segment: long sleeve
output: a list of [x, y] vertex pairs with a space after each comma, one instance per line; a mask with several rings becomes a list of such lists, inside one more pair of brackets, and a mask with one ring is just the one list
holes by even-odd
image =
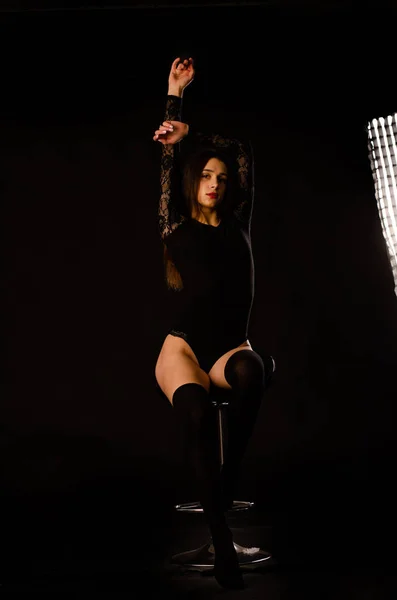
[[[178, 158], [179, 148], [179, 144], [164, 144], [162, 150], [160, 172], [160, 199], [158, 211], [158, 222], [160, 234], [163, 240], [187, 219], [181, 213], [181, 201], [179, 163]], [[164, 120], [168, 120], [181, 121], [181, 113], [182, 99], [176, 96], [168, 95], [165, 110]]]

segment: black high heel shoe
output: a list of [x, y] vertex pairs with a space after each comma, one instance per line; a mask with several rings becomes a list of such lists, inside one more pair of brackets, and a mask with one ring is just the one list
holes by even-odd
[[230, 589], [244, 589], [245, 585], [236, 551], [233, 542], [232, 534], [230, 530], [227, 526], [223, 531], [214, 533], [212, 537], [215, 553], [214, 570], [213, 572], [216, 580], [223, 588]]
[[239, 564], [237, 556], [235, 558], [230, 556], [226, 558], [224, 557], [219, 558], [215, 557], [214, 574], [216, 580], [224, 589], [244, 589], [245, 585]]

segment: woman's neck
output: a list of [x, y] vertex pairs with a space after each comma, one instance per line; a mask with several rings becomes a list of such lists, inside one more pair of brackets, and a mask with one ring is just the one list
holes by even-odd
[[206, 225], [211, 225], [209, 226], [217, 227], [220, 223], [221, 219], [217, 217], [209, 219], [203, 218], [205, 217], [199, 217], [201, 218], [196, 218], [197, 221]]
[[216, 212], [215, 211], [207, 214], [205, 214], [201, 212], [194, 217], [198, 222], [208, 225], [214, 226], [214, 227], [218, 226], [221, 220], [218, 216]]

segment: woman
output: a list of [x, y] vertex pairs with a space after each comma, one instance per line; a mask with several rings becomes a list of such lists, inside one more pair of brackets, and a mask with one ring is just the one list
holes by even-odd
[[[172, 328], [163, 343], [155, 368], [156, 383], [168, 399], [182, 422], [191, 446], [191, 464], [198, 482], [201, 505], [210, 530], [215, 551], [214, 575], [219, 583], [225, 588], [240, 588], [244, 585], [231, 533], [224, 514], [231, 505], [239, 466], [252, 433], [265, 385], [265, 365], [258, 353], [253, 350], [247, 336], [250, 315], [254, 294], [254, 266], [251, 248], [250, 232], [253, 201], [253, 164], [250, 149], [237, 140], [224, 138], [219, 135], [206, 136], [194, 131], [181, 117], [183, 91], [193, 80], [195, 74], [193, 60], [176, 58], [172, 64], [168, 80], [168, 94], [164, 121], [154, 133], [153, 140], [162, 143], [161, 176], [161, 195], [159, 209], [159, 228], [164, 247], [167, 288], [175, 291], [175, 311]], [[232, 397], [229, 413], [227, 452], [221, 474], [217, 466], [211, 432], [212, 409], [208, 394], [211, 385], [230, 389]]]

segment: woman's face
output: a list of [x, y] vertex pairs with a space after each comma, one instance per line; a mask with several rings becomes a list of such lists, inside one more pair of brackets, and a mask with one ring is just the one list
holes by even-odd
[[227, 181], [227, 168], [224, 162], [217, 158], [211, 158], [207, 163], [202, 172], [198, 192], [198, 203], [202, 208], [213, 209], [222, 202], [225, 193]]

